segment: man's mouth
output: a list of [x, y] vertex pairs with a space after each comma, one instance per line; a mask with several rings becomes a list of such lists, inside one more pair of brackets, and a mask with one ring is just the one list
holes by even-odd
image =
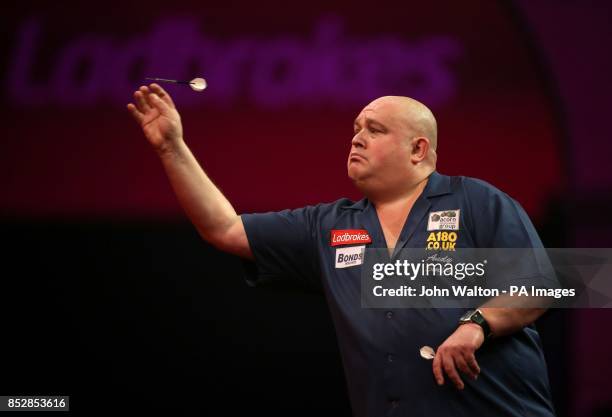
[[366, 160], [366, 158], [362, 155], [358, 153], [351, 153], [349, 156], [349, 162], [357, 162]]

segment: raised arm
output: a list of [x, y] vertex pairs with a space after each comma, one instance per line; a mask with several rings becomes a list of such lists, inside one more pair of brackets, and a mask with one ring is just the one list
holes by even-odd
[[160, 86], [154, 83], [149, 86], [141, 86], [134, 94], [134, 102], [126, 106], [142, 129], [145, 136], [159, 156], [170, 182], [181, 205], [201, 236], [207, 241], [221, 250], [249, 259], [253, 258], [241, 218], [237, 214], [231, 204], [208, 177], [184, 141], [180, 116], [169, 94]]

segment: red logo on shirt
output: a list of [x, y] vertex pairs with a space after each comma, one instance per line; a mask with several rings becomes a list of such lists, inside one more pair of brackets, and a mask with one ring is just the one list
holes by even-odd
[[347, 229], [343, 230], [331, 230], [331, 246], [346, 245], [362, 243], [371, 243], [371, 238], [366, 230], [360, 229]]

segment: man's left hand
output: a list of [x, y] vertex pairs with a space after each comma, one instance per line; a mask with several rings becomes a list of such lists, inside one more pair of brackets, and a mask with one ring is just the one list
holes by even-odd
[[475, 352], [484, 343], [484, 333], [482, 329], [478, 324], [472, 323], [467, 323], [459, 326], [438, 348], [433, 361], [433, 371], [435, 379], [438, 385], [444, 385], [444, 372], [458, 389], [464, 389], [464, 384], [458, 371], [475, 380], [480, 372], [480, 369], [475, 357]]

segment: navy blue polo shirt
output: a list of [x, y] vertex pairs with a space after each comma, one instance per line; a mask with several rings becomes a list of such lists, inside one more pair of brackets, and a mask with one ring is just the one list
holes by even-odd
[[[344, 366], [354, 416], [554, 416], [546, 366], [538, 333], [532, 325], [510, 336], [490, 339], [475, 354], [482, 371], [476, 382], [464, 376], [465, 390], [457, 390], [449, 380], [442, 386], [435, 384], [431, 361], [420, 358], [419, 349], [425, 345], [437, 347], [456, 329], [462, 311], [457, 309], [374, 309], [361, 307], [361, 266], [338, 261], [337, 252], [339, 248], [364, 245], [369, 248], [386, 248], [386, 243], [374, 206], [366, 199], [355, 202], [342, 198], [336, 202], [283, 211], [241, 215], [255, 262], [248, 270], [247, 281], [253, 286], [265, 280], [291, 279], [321, 287], [326, 297], [334, 323]], [[520, 248], [543, 247], [527, 215], [516, 201], [486, 182], [466, 177], [450, 177], [434, 172], [411, 210], [397, 243], [397, 248], [424, 248], [433, 241], [427, 222], [440, 221], [440, 215], [455, 222], [453, 244], [458, 248]], [[359, 242], [346, 246], [332, 241], [346, 239], [364, 239], [366, 234], [369, 242]]]

